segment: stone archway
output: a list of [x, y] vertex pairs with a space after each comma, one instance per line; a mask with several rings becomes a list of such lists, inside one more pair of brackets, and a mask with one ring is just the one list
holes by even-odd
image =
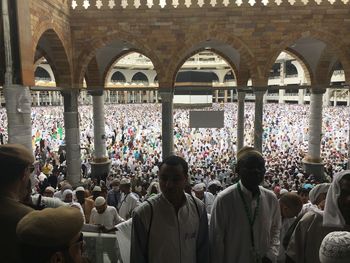
[[[205, 33], [191, 32], [188, 33], [188, 37], [182, 48], [172, 55], [174, 62], [170, 64], [166, 71], [171, 74], [171, 78], [174, 82], [177, 73], [182, 64], [192, 55], [209, 47], [209, 48], [222, 57], [229, 63], [235, 74], [237, 79], [237, 83], [241, 83], [240, 78], [241, 80], [240, 72], [250, 72], [251, 76], [254, 80], [254, 82], [258, 79], [259, 75], [255, 60], [254, 55], [250, 48], [245, 43], [228, 32], [220, 32], [211, 30]], [[215, 42], [221, 46], [224, 45], [230, 48], [239, 54], [239, 62], [234, 63], [232, 59], [229, 58], [228, 52], [219, 47], [214, 47], [216, 46], [211, 44]], [[245, 75], [241, 77], [245, 79]]]
[[84, 47], [80, 48], [82, 50], [77, 58], [78, 63], [75, 68], [74, 80], [76, 84], [82, 83], [83, 78], [87, 69], [89, 63], [99, 50], [109, 45], [113, 44], [113, 41], [118, 41], [124, 44], [126, 51], [125, 52], [121, 52], [115, 56], [110, 60], [109, 67], [107, 66], [105, 67], [104, 78], [106, 77], [110, 68], [117, 58], [132, 51], [136, 51], [141, 53], [148, 57], [152, 62], [156, 71], [158, 72], [158, 68], [161, 68], [161, 64], [156, 55], [150, 47], [146, 43], [141, 40], [135, 35], [130, 34], [123, 31], [114, 31], [109, 33], [103, 37], [97, 37], [91, 41]]
[[[329, 32], [320, 31], [320, 30], [311, 29], [308, 31], [304, 31], [288, 32], [288, 33], [282, 42], [281, 42], [272, 50], [268, 56], [268, 61], [264, 70], [264, 76], [267, 77], [270, 69], [273, 64], [280, 53], [285, 50], [289, 52], [293, 52], [292, 45], [301, 39], [308, 37], [314, 39], [314, 40], [323, 42], [327, 47], [331, 49], [338, 58], [342, 64], [344, 68], [345, 75], [349, 77], [350, 71], [350, 54], [347, 50], [347, 45], [342, 42], [339, 37], [334, 35]], [[294, 51], [293, 54], [297, 56], [307, 67], [310, 74], [310, 80], [314, 79], [313, 72], [308, 64], [305, 59], [301, 59], [302, 55]]]
[[50, 65], [54, 73], [57, 86], [62, 87], [70, 87], [72, 84], [71, 63], [69, 61], [65, 47], [59, 36], [54, 29], [46, 29], [40, 36], [36, 42], [34, 37], [34, 43], [37, 43], [34, 50], [33, 63], [34, 67], [37, 58], [44, 56]]

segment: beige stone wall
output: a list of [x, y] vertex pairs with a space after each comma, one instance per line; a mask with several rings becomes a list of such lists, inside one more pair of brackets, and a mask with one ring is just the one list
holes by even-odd
[[[214, 8], [207, 5], [202, 8], [186, 8], [182, 5], [175, 9], [154, 7], [150, 9], [142, 6], [137, 9], [133, 8], [119, 8], [110, 9], [103, 7], [100, 11], [95, 7], [87, 9], [69, 9], [68, 5], [62, 7], [59, 0], [32, 0], [31, 9], [33, 40], [34, 46], [44, 29], [51, 26], [59, 36], [67, 53], [72, 67], [74, 83], [81, 83], [90, 61], [95, 56], [96, 51], [114, 40], [123, 40], [135, 47], [140, 52], [149, 57], [153, 62], [159, 78], [160, 88], [172, 85], [178, 69], [188, 57], [205, 46], [207, 40], [214, 40], [218, 43], [228, 44], [240, 53], [240, 65], [233, 65], [238, 81], [242, 86], [250, 76], [255, 86], [266, 86], [270, 69], [281, 51], [285, 50], [301, 37], [308, 36], [321, 41], [327, 44], [327, 48], [316, 73], [311, 77], [314, 84], [316, 79], [323, 83], [328, 81], [317, 76], [326, 71], [331, 63], [329, 53], [335, 54], [343, 65], [348, 83], [350, 74], [350, 6], [339, 2], [331, 5], [327, 2], [317, 5], [316, 3], [305, 6], [299, 1], [293, 6], [283, 3], [279, 6], [252, 6], [245, 4], [239, 7], [231, 5], [227, 7], [220, 5]], [[220, 53], [225, 57], [225, 52]]]
[[[31, 23], [30, 28], [32, 35], [32, 46], [33, 62], [41, 57], [41, 55], [47, 55], [47, 59], [51, 59], [50, 63], [54, 64], [53, 69], [56, 77], [61, 81], [62, 85], [71, 85], [71, 76], [63, 76], [68, 74], [71, 75], [73, 68], [73, 62], [72, 58], [73, 50], [71, 41], [70, 8], [67, 0], [30, 0], [30, 13]], [[41, 50], [38, 55], [36, 52], [38, 48], [38, 41], [43, 37], [50, 47], [49, 49]], [[62, 68], [68, 66], [68, 70]]]

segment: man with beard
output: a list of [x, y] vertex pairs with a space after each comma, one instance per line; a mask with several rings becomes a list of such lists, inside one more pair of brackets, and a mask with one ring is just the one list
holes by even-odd
[[[100, 225], [102, 230], [105, 232], [110, 232], [115, 230], [115, 226], [120, 223], [124, 221], [119, 215], [115, 207], [108, 206], [105, 199], [101, 196], [96, 198], [95, 202], [95, 206], [92, 210], [90, 218], [90, 224]], [[115, 239], [110, 239], [106, 238], [102, 240], [104, 249], [107, 253], [109, 258], [112, 263], [117, 263], [119, 258], [116, 252], [118, 250], [115, 246]]]
[[33, 161], [34, 163], [34, 158], [31, 152], [23, 146], [18, 144], [6, 144], [0, 146], [0, 224], [1, 228], [0, 247], [0, 252], [3, 258], [6, 258], [6, 262], [11, 263], [21, 262], [19, 255], [19, 242], [16, 236], [16, 227], [18, 222], [28, 213], [32, 211], [31, 208], [20, 203], [20, 200], [24, 200], [24, 196], [27, 192], [26, 189], [29, 183], [29, 177], [34, 170]]
[[212, 262], [221, 263], [228, 263], [234, 261], [238, 263], [253, 263], [275, 262], [279, 251], [281, 219], [278, 201], [274, 193], [260, 186], [263, 180], [265, 173], [265, 162], [260, 152], [251, 147], [243, 147], [237, 154], [237, 162], [236, 171], [240, 178], [239, 182], [227, 188], [218, 195], [214, 202], [212, 209], [210, 227], [210, 241]]
[[96, 198], [95, 203], [95, 208], [92, 209], [90, 219], [90, 224], [102, 225], [103, 226], [107, 229], [112, 229], [116, 225], [124, 221], [119, 215], [115, 207], [109, 206], [107, 205], [106, 200], [102, 197], [101, 196]]

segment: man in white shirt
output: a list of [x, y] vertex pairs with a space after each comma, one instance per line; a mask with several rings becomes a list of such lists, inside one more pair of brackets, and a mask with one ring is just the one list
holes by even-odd
[[124, 221], [119, 215], [117, 211], [114, 207], [110, 206], [107, 205], [106, 200], [102, 197], [101, 196], [96, 198], [95, 203], [95, 207], [92, 209], [90, 219], [90, 224], [102, 225], [103, 226], [107, 229], [112, 229], [116, 225]]
[[[105, 199], [101, 196], [96, 198], [95, 203], [95, 208], [92, 209], [89, 223], [92, 224], [101, 225], [104, 231], [109, 231], [114, 229], [116, 225], [124, 221], [118, 214], [116, 208], [112, 206], [108, 206]], [[107, 253], [111, 263], [117, 263], [119, 259], [117, 252], [117, 248], [115, 245], [115, 239], [106, 238], [102, 239], [104, 249]]]
[[278, 201], [274, 193], [260, 186], [265, 174], [265, 162], [261, 154], [253, 148], [249, 147], [243, 147], [237, 154], [237, 162], [236, 171], [241, 179], [238, 183], [227, 188], [223, 192], [219, 193], [214, 202], [211, 215], [210, 232], [211, 260], [216, 263], [228, 263], [233, 261], [237, 263], [276, 262], [277, 256], [279, 251], [281, 219]]
[[120, 190], [123, 194], [122, 193], [121, 201], [119, 205], [119, 215], [125, 220], [129, 220], [127, 219], [131, 218], [132, 212], [136, 207], [140, 205], [140, 203], [139, 199], [135, 194], [131, 192], [131, 184], [130, 179], [124, 178], [120, 181]]
[[206, 208], [207, 213], [211, 215], [211, 211], [213, 203], [215, 198], [213, 194], [205, 191], [205, 184], [203, 183], [198, 183], [200, 184], [196, 184], [192, 189], [196, 197], [201, 200], [204, 204]]
[[133, 214], [132, 221], [131, 249], [130, 258], [130, 263], [145, 263], [149, 262], [156, 263], [209, 263], [209, 251], [208, 228], [207, 214], [203, 203], [195, 197], [184, 193], [184, 189], [188, 182], [188, 164], [183, 158], [176, 156], [170, 156], [164, 159], [160, 166], [159, 177], [159, 182], [161, 193], [150, 198], [135, 210]]

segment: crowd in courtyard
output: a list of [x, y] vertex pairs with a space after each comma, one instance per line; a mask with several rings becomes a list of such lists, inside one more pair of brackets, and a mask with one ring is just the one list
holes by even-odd
[[[128, 104], [126, 105], [106, 105], [105, 110], [106, 154], [112, 161], [112, 170], [113, 174], [125, 175], [139, 177], [149, 182], [158, 174], [156, 166], [161, 160], [161, 104]], [[221, 129], [189, 129], [189, 110], [181, 109], [175, 109], [174, 116], [174, 145], [176, 154], [183, 157], [189, 164], [189, 172], [194, 183], [203, 182], [207, 183], [212, 178], [219, 180], [224, 187], [231, 184], [236, 152], [237, 103], [228, 103], [224, 104], [215, 104], [208, 110], [225, 110], [225, 127]], [[265, 104], [264, 109], [263, 155], [266, 160], [266, 185], [272, 188], [277, 185], [288, 190], [297, 190], [304, 182], [302, 171], [302, 160], [307, 152], [308, 138], [309, 106], [292, 104]], [[64, 142], [63, 107], [32, 107], [32, 141], [36, 159], [40, 161], [42, 167], [48, 159], [52, 164], [61, 167], [64, 172], [65, 158], [63, 147]], [[324, 107], [323, 112], [323, 123], [321, 147], [321, 156], [325, 165], [325, 172], [329, 177], [345, 168], [347, 163], [348, 123], [349, 110], [345, 107]], [[82, 154], [82, 164], [84, 176], [88, 177], [91, 170], [90, 163], [94, 153], [93, 115], [92, 106], [81, 106], [79, 112]], [[254, 104], [246, 103], [245, 108], [245, 130], [244, 145], [253, 145], [254, 133]], [[0, 109], [0, 139], [6, 143], [6, 114], [5, 109]]]

